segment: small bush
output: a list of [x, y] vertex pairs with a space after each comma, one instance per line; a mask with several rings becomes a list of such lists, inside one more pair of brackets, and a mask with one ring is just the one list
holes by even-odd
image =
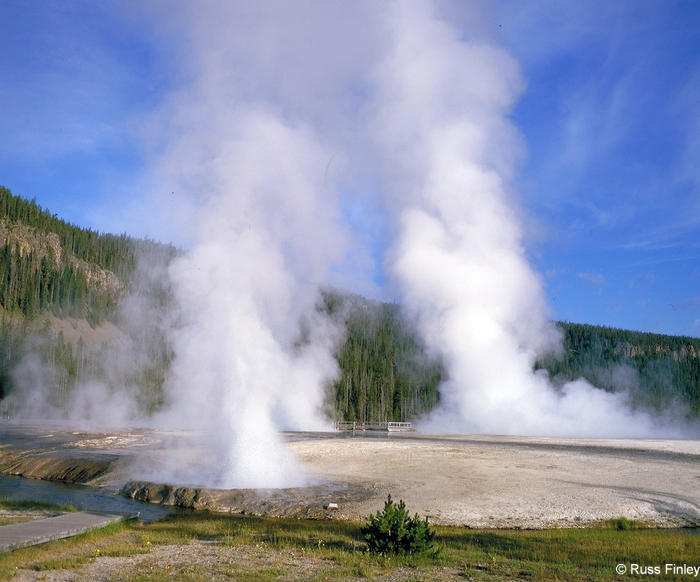
[[417, 514], [411, 519], [402, 499], [396, 505], [389, 494], [382, 513], [378, 511], [375, 515], [369, 516], [367, 523], [362, 527], [361, 531], [367, 543], [370, 552], [381, 554], [414, 554], [426, 552], [431, 548], [434, 534], [429, 528], [428, 519], [421, 520]]
[[623, 517], [615, 519], [609, 521], [613, 528], [620, 531], [626, 531], [632, 528], [633, 523]]

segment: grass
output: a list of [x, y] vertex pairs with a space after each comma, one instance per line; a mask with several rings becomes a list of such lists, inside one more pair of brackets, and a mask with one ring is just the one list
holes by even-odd
[[21, 523], [25, 523], [37, 519], [36, 517], [29, 515], [16, 515], [4, 516], [0, 515], [0, 526], [11, 525]]
[[[156, 546], [184, 544], [197, 540], [210, 544], [225, 552], [235, 548], [264, 560], [264, 567], [237, 562], [229, 567], [218, 563], [215, 575], [235, 580], [273, 580], [288, 576], [299, 576], [301, 568], [311, 564], [313, 568], [304, 579], [345, 580], [392, 576], [398, 579], [450, 579], [495, 580], [511, 579], [536, 580], [624, 580], [628, 577], [615, 575], [616, 564], [662, 565], [666, 563], [700, 565], [699, 537], [673, 531], [651, 529], [627, 520], [612, 520], [590, 528], [536, 531], [518, 530], [474, 530], [466, 528], [434, 526], [438, 551], [434, 556], [388, 557], [369, 555], [360, 533], [360, 523], [340, 521], [320, 521], [219, 514], [203, 512], [172, 513], [161, 521], [146, 525], [136, 522], [121, 522], [72, 538], [0, 555], [0, 579], [10, 579], [20, 567], [41, 571], [79, 568], [101, 556], [123, 557], [149, 553]], [[190, 580], [208, 579], [212, 573], [197, 564], [188, 564], [186, 568], [164, 575], [161, 568], [150, 566], [139, 571], [136, 580], [156, 580], [176, 578]], [[646, 579], [687, 580], [687, 576], [675, 578], [661, 574]]]
[[44, 511], [67, 512], [74, 512], [78, 510], [75, 507], [68, 505], [57, 504], [26, 500], [12, 500], [5, 498], [0, 498], [0, 510], [11, 511], [23, 511], [27, 512], [32, 511]]
[[31, 521], [35, 519], [67, 512], [71, 512], [78, 511], [73, 506], [22, 500], [11, 500], [4, 498], [0, 498], [0, 518], [0, 526], [9, 525]]

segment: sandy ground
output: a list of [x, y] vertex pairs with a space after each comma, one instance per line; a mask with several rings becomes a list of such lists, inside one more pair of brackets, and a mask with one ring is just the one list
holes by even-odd
[[319, 479], [350, 483], [375, 492], [369, 499], [341, 507], [347, 517], [360, 518], [377, 509], [390, 492], [395, 499], [402, 498], [411, 510], [430, 517], [434, 523], [467, 525], [474, 527], [569, 527], [617, 517], [653, 522], [662, 525], [700, 525], [700, 441], [669, 441], [466, 436], [392, 438], [366, 438], [310, 440], [293, 442], [289, 445], [301, 459], [308, 471]]
[[[618, 517], [651, 522], [663, 526], [700, 525], [700, 441], [674, 440], [601, 439], [486, 436], [398, 434], [350, 436], [324, 433], [286, 433], [287, 446], [297, 455], [316, 487], [258, 492], [244, 491], [210, 491], [216, 509], [278, 515], [362, 519], [381, 508], [388, 494], [405, 501], [410, 511], [429, 516], [433, 523], [464, 525], [475, 527], [516, 527], [525, 528], [574, 527]], [[41, 450], [43, 455], [57, 454], [91, 458], [115, 457], [119, 459], [109, 474], [100, 478], [102, 484], [113, 488], [139, 475], [128, 475], [129, 457], [138, 458], [145, 450], [167, 456], [168, 448], [162, 445], [174, 435], [145, 430], [103, 434], [41, 428], [11, 427], [0, 425], [0, 449], [4, 443], [15, 450]], [[328, 502], [339, 502], [340, 511], [324, 511]]]

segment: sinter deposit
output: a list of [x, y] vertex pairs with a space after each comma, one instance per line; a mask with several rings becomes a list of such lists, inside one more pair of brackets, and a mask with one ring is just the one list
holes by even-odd
[[[281, 489], [214, 490], [197, 487], [196, 483], [171, 484], [146, 482], [134, 473], [136, 457], [170, 455], [173, 448], [162, 444], [175, 438], [173, 434], [133, 430], [123, 434], [91, 434], [4, 425], [0, 429], [0, 472], [37, 478], [72, 480], [115, 489], [135, 499], [177, 506], [259, 514], [338, 519], [361, 519], [380, 508], [387, 494], [404, 499], [411, 510], [430, 517], [433, 523], [469, 525], [475, 527], [575, 527], [619, 516], [666, 526], [700, 525], [700, 442], [684, 440], [595, 439], [475, 436], [383, 435], [379, 437], [288, 433], [286, 445], [299, 459], [309, 478], [309, 486]], [[177, 435], [180, 442], [187, 442], [187, 434]]]

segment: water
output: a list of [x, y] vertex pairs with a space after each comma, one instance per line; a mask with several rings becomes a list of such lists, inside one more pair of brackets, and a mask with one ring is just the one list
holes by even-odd
[[688, 527], [684, 528], [676, 528], [668, 530], [668, 531], [680, 533], [695, 536], [700, 536], [700, 527]]
[[80, 510], [106, 512], [121, 515], [126, 515], [139, 512], [141, 520], [147, 523], [158, 520], [166, 515], [170, 510], [169, 508], [137, 501], [122, 496], [115, 492], [81, 485], [74, 485], [0, 475], [0, 498], [11, 500], [25, 500], [70, 505]]

